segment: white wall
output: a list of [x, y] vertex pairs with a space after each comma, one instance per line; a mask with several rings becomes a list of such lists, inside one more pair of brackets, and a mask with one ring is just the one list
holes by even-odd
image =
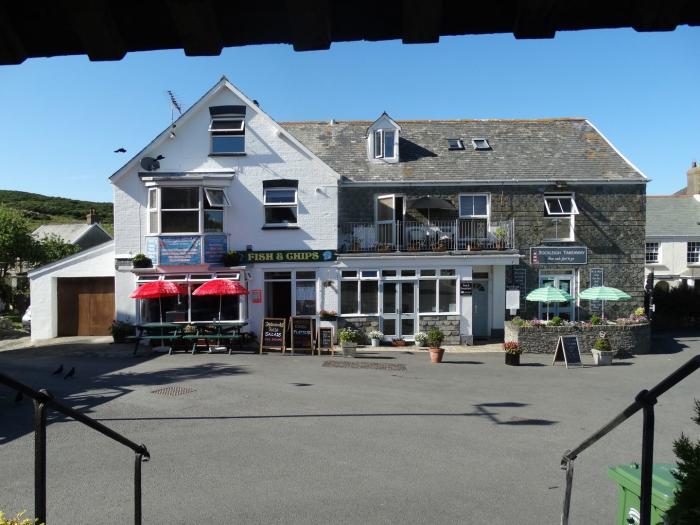
[[680, 284], [680, 277], [686, 277], [691, 279], [700, 278], [700, 264], [687, 265], [687, 244], [689, 241], [700, 242], [700, 237], [683, 237], [681, 238], [661, 237], [655, 238], [647, 238], [646, 242], [659, 242], [659, 263], [651, 264], [645, 264], [645, 276], [653, 271], [655, 275], [655, 280], [670, 280], [676, 285]]
[[32, 316], [31, 327], [31, 340], [37, 340], [57, 337], [58, 329], [57, 298], [57, 278], [81, 277], [85, 278], [94, 277], [110, 277], [115, 275], [114, 264], [114, 244], [110, 242], [82, 252], [29, 273]]

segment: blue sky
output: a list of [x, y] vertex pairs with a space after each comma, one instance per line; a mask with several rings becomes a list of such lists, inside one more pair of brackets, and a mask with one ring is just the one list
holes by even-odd
[[[166, 91], [173, 90], [183, 108], [189, 107], [224, 74], [276, 120], [374, 119], [385, 109], [394, 119], [531, 118], [579, 116], [588, 118], [634, 164], [651, 179], [648, 194], [672, 193], [685, 185], [685, 173], [694, 159], [700, 160], [700, 29], [681, 28], [669, 33], [638, 33], [630, 29], [558, 33], [554, 40], [515, 40], [512, 35], [501, 35], [443, 38], [439, 44], [403, 45], [397, 41], [376, 43], [362, 42], [334, 44], [330, 51], [295, 53], [290, 46], [255, 46], [225, 50], [220, 57], [186, 58], [181, 50], [130, 54], [119, 62], [92, 63], [85, 57], [61, 57], [29, 60], [19, 66], [0, 66], [0, 189], [11, 189], [83, 199], [111, 201], [113, 192], [106, 178], [170, 123], [170, 108]], [[123, 145], [129, 152], [125, 155], [112, 152]]]

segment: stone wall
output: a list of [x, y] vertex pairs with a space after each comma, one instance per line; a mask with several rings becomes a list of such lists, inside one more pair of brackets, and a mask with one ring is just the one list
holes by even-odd
[[[442, 331], [445, 335], [444, 344], [449, 345], [455, 345], [460, 344], [460, 316], [456, 315], [421, 315], [419, 330], [427, 333], [430, 328], [436, 327]], [[358, 316], [356, 317], [340, 317], [338, 320], [338, 328], [351, 327], [365, 334], [372, 330], [379, 330], [379, 316]]]
[[[357, 330], [362, 334], [366, 335], [370, 331], [375, 330], [379, 330], [379, 316], [359, 316], [357, 317], [338, 317], [338, 329], [350, 327]], [[362, 344], [368, 344], [370, 339], [366, 338], [358, 342]]]
[[[431, 210], [431, 220], [455, 220], [458, 215], [458, 195], [463, 192], [490, 193], [491, 220], [495, 222], [513, 219], [515, 224], [515, 245], [522, 258], [520, 268], [526, 269], [526, 292], [521, 294], [520, 316], [527, 319], [537, 316], [538, 304], [524, 301], [526, 293], [539, 287], [539, 271], [555, 272], [576, 269], [581, 290], [590, 287], [590, 268], [603, 268], [604, 284], [623, 290], [632, 296], [632, 300], [625, 302], [606, 302], [605, 313], [607, 318], [626, 317], [638, 306], [643, 306], [644, 287], [646, 190], [644, 184], [623, 184], [603, 183], [596, 185], [580, 185], [570, 184], [565, 188], [557, 188], [553, 184], [488, 186], [458, 184], [447, 186], [406, 186], [389, 185], [378, 187], [352, 187], [348, 185], [340, 187], [338, 218], [341, 225], [350, 222], [373, 222], [376, 195], [395, 193], [406, 195], [408, 200], [427, 195], [448, 200], [455, 206], [455, 210]], [[575, 218], [575, 242], [545, 242], [544, 192], [573, 192], [579, 213]], [[586, 246], [588, 250], [588, 263], [584, 265], [533, 265], [530, 260], [530, 248], [535, 246]], [[589, 311], [590, 301], [581, 300], [576, 319], [588, 319], [592, 313], [600, 315], [599, 311]], [[408, 210], [407, 220], [427, 220], [427, 210]], [[506, 280], [509, 285], [512, 279], [512, 269], [506, 269]]]
[[518, 327], [509, 321], [505, 322], [505, 341], [514, 341], [518, 342], [524, 353], [554, 353], [559, 336], [576, 335], [579, 339], [579, 348], [582, 353], [589, 353], [601, 331], [606, 333], [617, 356], [646, 354], [650, 352], [650, 327], [649, 323], [634, 325], [603, 325], [587, 327], [573, 326], [552, 327], [548, 326], [536, 327]]

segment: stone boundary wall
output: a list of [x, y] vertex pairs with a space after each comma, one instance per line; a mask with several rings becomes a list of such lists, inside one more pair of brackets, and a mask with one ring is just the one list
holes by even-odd
[[518, 342], [524, 353], [554, 353], [559, 336], [574, 335], [579, 336], [579, 346], [581, 353], [590, 353], [599, 332], [604, 331], [610, 340], [611, 346], [618, 357], [627, 354], [646, 354], [650, 352], [650, 327], [649, 323], [633, 325], [604, 325], [588, 327], [574, 326], [548, 327], [517, 327], [510, 321], [505, 321], [505, 341], [514, 341]]

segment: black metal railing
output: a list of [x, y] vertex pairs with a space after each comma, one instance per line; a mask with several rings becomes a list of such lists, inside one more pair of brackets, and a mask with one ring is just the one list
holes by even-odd
[[5, 375], [0, 373], [0, 383], [34, 400], [35, 461], [34, 488], [35, 502], [34, 509], [35, 517], [39, 523], [46, 523], [46, 417], [47, 407], [74, 419], [129, 448], [135, 452], [134, 497], [134, 524], [140, 525], [142, 521], [141, 476], [141, 462], [150, 460], [150, 454], [145, 445], [138, 445], [120, 434], [89, 417], [55, 400], [47, 390], [38, 391]]
[[691, 359], [655, 386], [649, 390], [643, 390], [636, 395], [635, 401], [604, 426], [572, 450], [567, 450], [562, 457], [561, 464], [562, 469], [566, 470], [566, 484], [561, 521], [561, 525], [568, 525], [573, 477], [573, 469], [574, 461], [580, 453], [587, 449], [638, 411], [643, 410], [642, 451], [641, 472], [640, 525], [650, 525], [651, 517], [651, 501], [653, 458], [654, 421], [654, 406], [661, 395], [691, 374], [700, 367], [700, 354]]

